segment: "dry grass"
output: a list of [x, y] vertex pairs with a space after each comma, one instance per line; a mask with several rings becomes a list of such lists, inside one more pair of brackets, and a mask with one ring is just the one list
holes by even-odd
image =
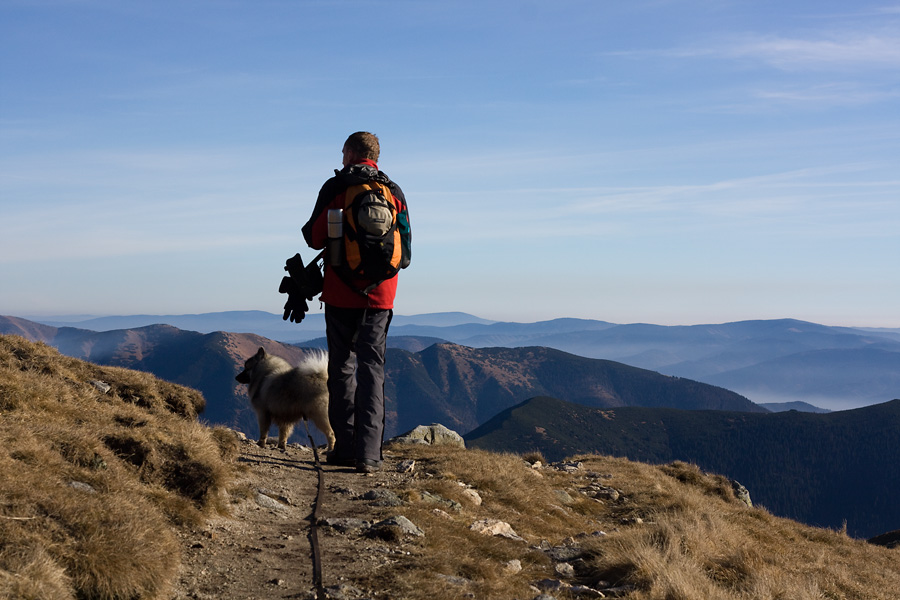
[[[398, 598], [534, 598], [533, 582], [558, 577], [552, 560], [538, 547], [574, 545], [585, 551], [574, 578], [561, 578], [569, 583], [597, 588], [620, 587], [620, 597], [636, 600], [729, 600], [896, 599], [900, 588], [900, 552], [849, 538], [842, 532], [814, 528], [773, 516], [762, 508], [750, 508], [735, 498], [727, 478], [701, 473], [696, 466], [682, 463], [654, 466], [608, 457], [579, 457], [584, 466], [571, 474], [551, 469], [534, 470], [519, 456], [483, 452], [415, 449], [420, 471], [407, 485], [411, 505], [399, 510], [425, 531], [426, 537], [414, 543], [411, 558], [383, 574], [370, 585], [395, 590]], [[485, 536], [468, 529], [473, 522], [487, 517], [508, 522], [525, 541]], [[616, 500], [590, 498], [585, 492], [592, 483], [614, 488], [623, 494]], [[459, 502], [462, 508], [456, 511], [422, 500], [422, 490]], [[466, 497], [460, 482], [477, 490], [485, 502], [478, 507]], [[504, 571], [505, 562], [520, 559], [523, 569], [515, 575]], [[553, 592], [556, 598], [577, 597], [572, 592]], [[590, 535], [600, 529], [607, 535]]]
[[[98, 599], [165, 598], [179, 565], [180, 552], [173, 526], [198, 524], [221, 505], [221, 492], [231, 475], [238, 445], [225, 434], [199, 425], [195, 419], [204, 401], [198, 392], [159, 380], [151, 375], [123, 369], [101, 367], [63, 356], [49, 346], [13, 336], [0, 336], [0, 597], [46, 599], [94, 598]], [[97, 380], [111, 387], [105, 394], [93, 384]]]
[[[533, 469], [519, 456], [477, 450], [415, 449], [420, 476], [409, 483], [407, 496], [412, 501], [402, 512], [427, 533], [414, 559], [400, 572], [388, 573], [381, 584], [398, 591], [399, 598], [461, 598], [460, 587], [448, 583], [446, 576], [467, 579], [476, 598], [531, 598], [536, 595], [530, 588], [530, 581], [547, 577], [553, 566], [543, 553], [526, 551], [527, 547], [545, 540], [555, 543], [584, 531], [585, 526], [592, 523], [593, 500], [564, 491], [572, 479], [567, 475], [547, 470], [543, 472]], [[496, 519], [509, 523], [517, 534], [528, 542], [481, 534], [470, 529], [474, 521], [486, 518]], [[422, 491], [457, 502], [461, 508], [457, 510], [423, 498]], [[519, 559], [524, 570], [513, 578], [505, 574], [503, 564]], [[468, 488], [475, 490], [482, 499], [480, 507], [464, 492]]]

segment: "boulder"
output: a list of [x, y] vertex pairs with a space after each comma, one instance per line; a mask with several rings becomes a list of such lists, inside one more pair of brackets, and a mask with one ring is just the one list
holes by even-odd
[[519, 541], [526, 541], [516, 533], [509, 523], [493, 519], [484, 519], [474, 522], [470, 527], [471, 530], [485, 535], [497, 536]]
[[420, 444], [426, 444], [434, 446], [438, 446], [447, 445], [465, 448], [465, 443], [462, 436], [440, 424], [436, 423], [428, 426], [421, 425], [406, 433], [390, 440], [391, 443]]
[[753, 504], [751, 499], [750, 494], [746, 487], [741, 484], [735, 480], [730, 480], [735, 497], [749, 507], [753, 508]]

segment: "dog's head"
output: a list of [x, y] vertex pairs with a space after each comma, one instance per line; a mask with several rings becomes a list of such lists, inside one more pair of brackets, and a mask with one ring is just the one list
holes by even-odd
[[239, 383], [248, 384], [251, 382], [253, 371], [257, 366], [266, 356], [264, 348], [260, 347], [256, 354], [245, 361], [244, 368], [235, 378]]

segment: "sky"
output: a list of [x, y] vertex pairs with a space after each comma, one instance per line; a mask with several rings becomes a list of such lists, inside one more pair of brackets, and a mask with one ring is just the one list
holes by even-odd
[[0, 0], [0, 314], [17, 316], [183, 314], [239, 310], [281, 311], [286, 297], [277, 292], [287, 257], [314, 257], [300, 235], [322, 183], [341, 165], [342, 142], [355, 130], [374, 131], [381, 140], [380, 168], [401, 186], [408, 200], [413, 236], [412, 265], [401, 273], [395, 313], [407, 315], [459, 310], [492, 320], [529, 322], [564, 317], [677, 325], [789, 317], [831, 325], [900, 328], [900, 2], [808, 0], [557, 0], [190, 0]]

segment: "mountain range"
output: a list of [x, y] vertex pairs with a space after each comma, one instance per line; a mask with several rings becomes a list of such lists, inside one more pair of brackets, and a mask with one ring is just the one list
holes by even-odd
[[[717, 387], [608, 361], [579, 357], [549, 348], [473, 348], [441, 342], [417, 351], [389, 347], [386, 364], [386, 435], [393, 436], [425, 423], [439, 422], [464, 434], [508, 407], [536, 395], [550, 395], [591, 406], [617, 406], [636, 405], [762, 412], [766, 411], [740, 395]], [[246, 387], [233, 380], [247, 358], [261, 347], [296, 364], [308, 350], [252, 334], [224, 332], [203, 333], [186, 331], [167, 325], [152, 325], [131, 329], [98, 332], [68, 327], [54, 327], [12, 317], [0, 317], [0, 333], [16, 334], [57, 347], [64, 354], [104, 365], [118, 366], [150, 372], [166, 380], [200, 390], [208, 402], [202, 418], [211, 423], [226, 424], [255, 436], [257, 425], [247, 399]]]
[[[603, 321], [565, 318], [533, 323], [496, 322], [457, 312], [394, 317], [388, 344], [408, 350], [422, 349], [440, 340], [474, 348], [542, 346], [589, 358], [600, 358], [720, 386], [735, 391], [759, 404], [803, 402], [825, 409], [839, 410], [888, 401], [900, 394], [900, 329], [834, 327], [790, 319], [741, 321], [732, 323], [685, 326], [665, 326], [646, 324], [616, 324]], [[125, 329], [160, 323], [203, 333], [221, 331], [253, 333], [282, 342], [324, 346], [324, 323], [321, 314], [312, 313], [299, 325], [282, 321], [281, 316], [257, 310], [195, 315], [84, 318], [43, 318], [34, 320], [54, 326], [72, 326], [90, 330]]]
[[895, 457], [895, 450], [900, 444], [900, 400], [829, 414], [818, 414], [797, 412], [767, 413], [716, 411], [688, 411], [669, 408], [624, 407], [599, 409], [547, 397], [534, 397], [499, 414], [465, 436], [467, 446], [519, 453], [539, 451], [550, 461], [573, 455], [594, 453], [626, 457], [635, 461], [663, 464], [676, 460], [692, 462], [708, 472], [727, 474], [751, 490], [753, 501], [776, 514], [822, 527], [841, 529], [845, 521], [849, 535], [867, 538], [900, 526], [900, 466]]

